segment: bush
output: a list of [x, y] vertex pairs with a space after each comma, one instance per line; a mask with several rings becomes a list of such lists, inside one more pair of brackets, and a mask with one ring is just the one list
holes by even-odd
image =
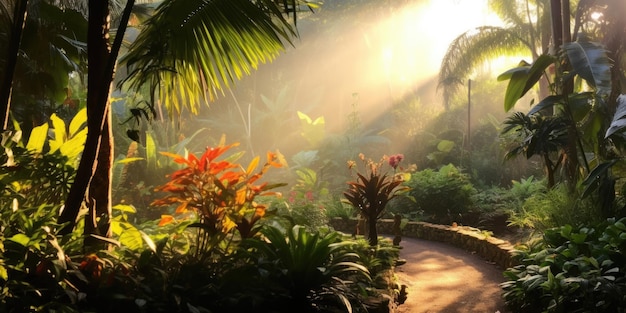
[[568, 224], [575, 225], [584, 221], [587, 223], [600, 222], [599, 218], [601, 215], [597, 207], [588, 199], [580, 199], [576, 192], [571, 192], [566, 185], [558, 185], [551, 189], [541, 188], [534, 190], [530, 196], [521, 202], [517, 202], [519, 205], [513, 208], [510, 213], [509, 224], [534, 230], [542, 231], [550, 228]]
[[626, 308], [626, 299], [624, 295], [626, 291], [626, 259], [623, 252], [626, 247], [626, 218], [618, 221], [611, 219], [598, 225], [574, 227], [568, 225], [546, 231], [542, 240], [530, 246], [524, 247], [517, 252], [517, 258], [521, 264], [512, 268], [507, 269], [504, 273], [509, 280], [501, 284], [505, 301], [514, 312], [624, 312]]
[[453, 165], [450, 164], [442, 167], [437, 171], [431, 169], [427, 169], [417, 172], [411, 174], [411, 179], [405, 183], [411, 189], [408, 193], [408, 197], [400, 197], [393, 205], [393, 212], [404, 214], [422, 211], [425, 220], [438, 223], [446, 224], [456, 221], [461, 221], [464, 215], [471, 206], [472, 196], [475, 192], [475, 190], [468, 175], [463, 173]]

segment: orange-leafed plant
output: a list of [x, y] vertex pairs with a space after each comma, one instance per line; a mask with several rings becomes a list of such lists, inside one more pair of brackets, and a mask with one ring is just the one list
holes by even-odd
[[[384, 156], [380, 162], [376, 163], [370, 159], [366, 159], [364, 155], [360, 153], [359, 157], [364, 164], [365, 169], [362, 173], [357, 171], [357, 179], [348, 183], [348, 190], [344, 192], [345, 198], [359, 211], [361, 216], [368, 222], [368, 240], [371, 246], [376, 246], [378, 243], [378, 235], [376, 225], [377, 220], [381, 217], [388, 202], [402, 192], [406, 191], [408, 187], [402, 186], [404, 176], [400, 173], [395, 173], [399, 164], [404, 157], [400, 154], [389, 157]], [[394, 169], [394, 174], [390, 174], [382, 170], [385, 160], [388, 164]], [[356, 161], [349, 161], [348, 165], [350, 169], [357, 167]]]
[[[189, 225], [198, 229], [197, 246], [198, 252], [207, 251], [223, 240], [230, 234], [234, 234], [235, 228], [242, 238], [252, 237], [257, 232], [256, 223], [264, 216], [266, 207], [254, 201], [257, 196], [274, 194], [268, 190], [285, 184], [277, 184], [259, 183], [258, 180], [272, 167], [281, 167], [276, 154], [268, 152], [266, 163], [257, 171], [260, 159], [257, 155], [245, 169], [231, 158], [217, 159], [237, 143], [229, 145], [222, 144], [213, 148], [208, 148], [202, 156], [198, 157], [190, 152], [187, 157], [169, 153], [162, 154], [172, 157], [175, 162], [186, 166], [169, 175], [170, 181], [155, 190], [170, 193], [166, 197], [156, 200], [152, 204], [157, 206], [176, 205], [176, 213], [181, 214], [191, 211], [197, 214], [198, 222]], [[160, 224], [164, 225], [175, 220], [172, 215], [163, 215]]]

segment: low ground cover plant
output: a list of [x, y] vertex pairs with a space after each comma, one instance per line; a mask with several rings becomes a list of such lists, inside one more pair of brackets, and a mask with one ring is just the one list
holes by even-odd
[[575, 226], [568, 225], [546, 230], [542, 239], [522, 247], [517, 253], [517, 259], [520, 264], [512, 268], [507, 269], [504, 273], [508, 280], [502, 284], [504, 300], [514, 312], [623, 312], [626, 308], [626, 299], [624, 295], [626, 288], [626, 259], [623, 254], [626, 244], [626, 217], [618, 220], [611, 219], [593, 226]]

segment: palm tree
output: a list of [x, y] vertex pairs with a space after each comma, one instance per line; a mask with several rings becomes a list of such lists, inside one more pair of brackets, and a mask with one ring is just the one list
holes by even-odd
[[[532, 2], [528, 0], [521, 1], [501, 0], [489, 0], [489, 7], [505, 22], [505, 26], [484, 26], [469, 30], [456, 38], [450, 45], [441, 63], [438, 87], [443, 89], [444, 102], [447, 108], [450, 100], [456, 91], [466, 82], [472, 71], [485, 62], [506, 55], [515, 55], [523, 53], [531, 55], [533, 60], [537, 59], [540, 54], [547, 51], [550, 44], [551, 30], [549, 0], [539, 0]], [[547, 81], [541, 87], [543, 94], [547, 93]]]
[[[504, 122], [505, 126], [502, 131], [502, 134], [512, 133], [516, 134], [517, 139], [505, 156], [507, 160], [523, 154], [528, 159], [537, 155], [542, 158], [548, 181], [548, 188], [555, 186], [555, 175], [556, 171], [561, 164], [565, 155], [563, 151], [567, 144], [567, 132], [568, 124], [565, 118], [539, 115], [527, 115], [521, 112], [516, 112], [507, 118]], [[556, 160], [552, 159], [556, 156]]]
[[[145, 84], [149, 86], [154, 97], [159, 97], [171, 114], [180, 113], [183, 108], [196, 112], [198, 105], [204, 101], [211, 100], [221, 90], [262, 63], [275, 58], [284, 48], [284, 42], [296, 35], [294, 27], [285, 17], [284, 13], [295, 15], [300, 1], [267, 0], [261, 1], [239, 0], [219, 0], [196, 2], [180, 0], [167, 0], [160, 4], [155, 13], [144, 25], [140, 34], [123, 60], [131, 70], [129, 76], [123, 81], [129, 83], [130, 88], [139, 88]], [[109, 94], [117, 57], [133, 3], [129, 0], [123, 13], [113, 46], [108, 50], [108, 0], [101, 4], [89, 3], [89, 75], [90, 79], [87, 104], [89, 133], [77, 175], [64, 209], [59, 218], [59, 223], [67, 223], [65, 231], [73, 229], [86, 192], [89, 190], [87, 234], [107, 236], [111, 212], [110, 195], [112, 151]]]
[[[307, 3], [299, 0], [219, 0], [195, 2], [180, 0], [167, 0], [160, 4], [154, 16], [149, 19], [143, 27], [141, 34], [125, 59], [132, 71], [126, 80], [131, 88], [138, 88], [147, 83], [152, 89], [153, 95], [162, 99], [172, 114], [178, 113], [185, 107], [194, 113], [202, 100], [210, 100], [221, 90], [230, 86], [234, 81], [264, 62], [272, 60], [296, 34], [295, 24], [291, 24], [284, 14], [295, 15], [300, 3]], [[122, 42], [135, 1], [129, 0], [122, 11], [114, 42], [109, 42], [109, 21], [111, 1], [89, 1], [87, 7], [89, 19], [87, 29], [88, 65], [88, 81], [87, 110], [89, 131], [75, 180], [58, 222], [67, 224], [60, 233], [67, 233], [73, 229], [84, 201], [89, 211], [85, 229], [86, 235], [107, 236], [111, 209], [110, 199], [112, 140], [109, 95]], [[0, 22], [3, 26], [14, 1], [1, 0]], [[7, 57], [0, 56], [2, 60], [10, 60], [18, 51], [14, 49], [7, 52]], [[10, 94], [10, 86], [4, 81], [1, 94]], [[8, 111], [9, 96], [2, 107]]]

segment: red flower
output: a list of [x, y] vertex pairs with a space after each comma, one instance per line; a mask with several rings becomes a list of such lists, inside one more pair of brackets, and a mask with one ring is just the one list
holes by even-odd
[[396, 169], [400, 163], [404, 158], [404, 155], [402, 154], [397, 154], [391, 156], [388, 161], [389, 165], [393, 168]]

